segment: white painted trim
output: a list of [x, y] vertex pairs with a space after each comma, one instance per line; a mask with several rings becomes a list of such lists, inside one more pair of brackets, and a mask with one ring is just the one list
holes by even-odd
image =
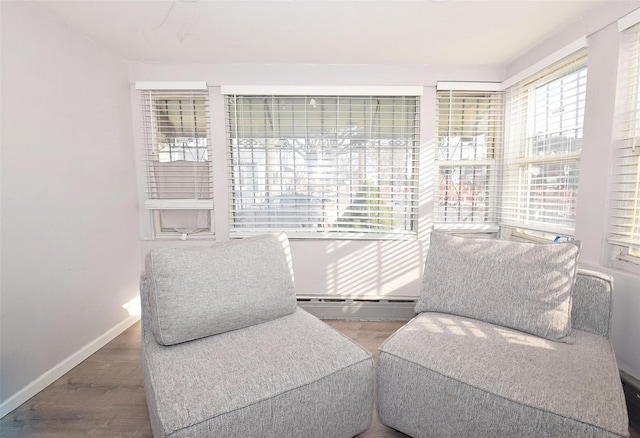
[[456, 223], [452, 224], [446, 223], [442, 223], [434, 222], [434, 230], [444, 231], [448, 231], [458, 233], [495, 233], [500, 230], [500, 226], [496, 223], [490, 223], [464, 224]]
[[135, 88], [138, 90], [208, 90], [207, 83], [202, 81], [160, 81], [158, 82], [135, 82]]
[[0, 418], [4, 417], [61, 377], [82, 362], [135, 323], [140, 319], [140, 315], [131, 315], [99, 337], [85, 345], [73, 354], [60, 362], [3, 402], [0, 406]]
[[639, 23], [640, 23], [640, 8], [632, 12], [619, 19], [617, 23], [618, 25], [618, 31], [621, 32]]
[[388, 297], [382, 300], [377, 301], [364, 298], [353, 298], [343, 299], [339, 297], [331, 296], [326, 296], [325, 299], [320, 298], [303, 301], [298, 300], [298, 306], [308, 312], [321, 319], [333, 319], [367, 321], [407, 321], [416, 316], [414, 309], [418, 297], [410, 297], [405, 300], [399, 300], [398, 297]]
[[148, 210], [182, 210], [186, 209], [193, 210], [213, 210], [213, 200], [183, 199], [154, 199], [150, 200], [145, 200], [145, 208]]
[[588, 46], [587, 36], [583, 36], [546, 57], [534, 64], [514, 75], [506, 79], [502, 84], [504, 90], [519, 82], [535, 74], [557, 62], [570, 55]]
[[443, 81], [437, 83], [436, 87], [437, 91], [503, 91], [504, 89], [502, 83], [488, 82], [451, 82]]
[[425, 87], [419, 86], [266, 86], [238, 85], [236, 86], [221, 86], [221, 93], [224, 95], [258, 95], [281, 96], [421, 96]]
[[306, 301], [310, 300], [319, 301], [327, 300], [330, 302], [381, 302], [398, 302], [417, 301], [419, 297], [415, 295], [410, 296], [408, 295], [365, 295], [361, 296], [355, 295], [343, 295], [321, 294], [296, 294], [296, 299], [299, 301]]

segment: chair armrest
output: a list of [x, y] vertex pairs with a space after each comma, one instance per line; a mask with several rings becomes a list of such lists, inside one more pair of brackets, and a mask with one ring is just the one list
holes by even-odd
[[572, 328], [591, 332], [610, 338], [612, 311], [613, 279], [611, 276], [598, 272], [579, 269], [576, 277], [576, 281], [573, 292], [572, 313]]

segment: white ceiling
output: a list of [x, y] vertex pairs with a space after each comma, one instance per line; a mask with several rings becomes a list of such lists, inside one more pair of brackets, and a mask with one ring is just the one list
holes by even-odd
[[200, 0], [156, 1], [131, 0], [72, 1], [32, 1], [37, 6], [101, 45], [109, 48], [127, 61], [174, 63], [259, 64], [445, 64], [505, 65], [546, 39], [602, 5], [606, 0], [551, 1], [501, 0], [431, 0], [355, 1], [333, 0], [318, 1], [296, 0], [222, 1]]

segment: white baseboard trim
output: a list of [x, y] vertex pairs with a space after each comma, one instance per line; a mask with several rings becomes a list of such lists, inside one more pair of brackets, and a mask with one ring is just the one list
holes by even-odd
[[101, 348], [139, 320], [140, 320], [140, 315], [131, 315], [99, 337], [87, 344], [70, 356], [60, 362], [22, 389], [0, 404], [0, 418], [4, 417], [61, 377]]
[[376, 321], [386, 321], [411, 320], [415, 315], [414, 309], [417, 297], [402, 296], [382, 297], [358, 297], [327, 295], [298, 295], [297, 299], [299, 307], [321, 319], [334, 319]]

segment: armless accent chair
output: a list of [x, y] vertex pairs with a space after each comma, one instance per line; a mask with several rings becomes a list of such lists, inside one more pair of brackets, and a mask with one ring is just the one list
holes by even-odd
[[285, 235], [277, 234], [217, 243], [208, 247], [168, 248], [153, 249], [146, 257], [145, 271], [141, 278], [143, 375], [146, 395], [154, 437], [275, 437], [335, 438], [356, 436], [371, 425], [373, 406], [373, 361], [369, 352], [315, 317], [297, 307], [288, 241]]

